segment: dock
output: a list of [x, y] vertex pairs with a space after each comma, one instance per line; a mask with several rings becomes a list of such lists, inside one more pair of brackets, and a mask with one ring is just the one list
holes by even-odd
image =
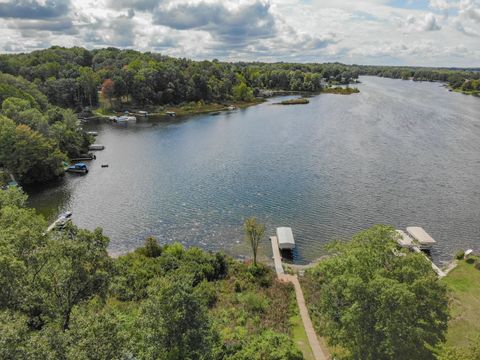
[[[55, 229], [58, 224], [63, 220], [64, 220], [64, 219], [60, 217], [56, 219], [53, 223], [48, 226], [47, 231], [47, 232], [51, 232], [54, 228]], [[66, 220], [67, 222], [72, 220], [70, 219]]]
[[282, 263], [281, 256], [278, 244], [278, 240], [276, 236], [274, 236], [270, 237], [270, 241], [271, 240], [273, 256], [275, 268], [277, 275], [283, 275], [284, 271]]
[[407, 230], [408, 234], [401, 230], [396, 230], [398, 235], [396, 240], [399, 245], [404, 248], [407, 248], [415, 252], [423, 255], [431, 264], [433, 270], [434, 270], [440, 279], [446, 276], [446, 273], [437, 266], [422, 250], [426, 249], [430, 249], [432, 245], [436, 243], [436, 242], [423, 228], [419, 227], [408, 227]]
[[327, 360], [326, 352], [321, 347], [316, 334], [314, 327], [308, 312], [308, 309], [306, 305], [302, 289], [299, 281], [297, 275], [293, 275], [285, 274], [283, 268], [278, 239], [276, 235], [270, 237], [272, 248], [273, 256], [277, 277], [280, 281], [292, 283], [295, 290], [296, 300], [298, 305], [299, 311], [308, 341], [315, 360]]
[[408, 233], [415, 241], [420, 249], [424, 249], [426, 250], [431, 248], [436, 242], [423, 228], [419, 227], [407, 227], [406, 229]]

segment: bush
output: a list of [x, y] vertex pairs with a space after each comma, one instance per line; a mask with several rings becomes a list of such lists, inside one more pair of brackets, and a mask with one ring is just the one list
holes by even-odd
[[471, 258], [466, 259], [466, 262], [469, 264], [474, 264], [475, 263], [475, 259], [470, 257]]
[[162, 252], [162, 248], [158, 243], [157, 239], [155, 237], [149, 236], [145, 241], [145, 242], [144, 246], [137, 249], [136, 252], [147, 257], [151, 258], [155, 258], [161, 256]]
[[230, 358], [233, 360], [276, 360], [280, 359], [285, 360], [299, 360], [304, 359], [302, 355], [288, 336], [271, 331], [267, 331], [259, 336], [254, 337], [242, 347], [240, 351]]
[[215, 286], [215, 284], [206, 281], [202, 281], [201, 283], [197, 285], [194, 289], [194, 293], [195, 292], [206, 307], [211, 308], [214, 306], [218, 298]]
[[268, 306], [268, 301], [262, 296], [252, 292], [248, 292], [245, 294], [240, 296], [239, 298], [240, 302], [244, 305], [246, 311], [250, 312], [251, 313], [264, 313]]
[[236, 293], [240, 293], [245, 288], [245, 284], [241, 281], [237, 279], [236, 281], [235, 279], [234, 286], [234, 290]]
[[456, 252], [455, 255], [455, 259], [460, 260], [462, 260], [464, 257], [465, 252], [462, 250], [460, 250]]
[[254, 282], [261, 286], [265, 288], [271, 286], [273, 279], [271, 271], [265, 266], [260, 264], [256, 264], [258, 265], [252, 265], [248, 267], [248, 272], [252, 277]]
[[474, 266], [477, 270], [480, 270], [480, 261], [477, 261]]

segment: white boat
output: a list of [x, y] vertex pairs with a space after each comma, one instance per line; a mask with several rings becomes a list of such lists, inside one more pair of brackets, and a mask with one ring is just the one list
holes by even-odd
[[55, 223], [55, 227], [60, 229], [64, 227], [67, 223], [71, 221], [72, 212], [71, 211], [67, 211], [59, 216], [56, 221]]
[[123, 116], [114, 117], [113, 122], [120, 123], [136, 122], [137, 121], [136, 117], [132, 116], [123, 115]]
[[228, 110], [231, 111], [235, 110], [236, 108], [236, 106], [234, 105], [230, 105], [229, 107], [228, 105]]
[[166, 115], [173, 117], [177, 116], [176, 115], [176, 113], [172, 111], [166, 111], [166, 113], [165, 111]]
[[98, 134], [98, 132], [94, 131], [88, 131], [87, 133], [88, 135], [97, 136]]

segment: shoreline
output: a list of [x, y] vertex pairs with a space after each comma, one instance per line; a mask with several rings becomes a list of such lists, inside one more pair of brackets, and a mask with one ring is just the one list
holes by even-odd
[[[228, 108], [233, 105], [237, 109], [241, 109], [260, 104], [266, 102], [266, 99], [262, 98], [255, 98], [254, 100], [248, 101], [235, 101], [227, 105], [218, 103], [210, 103], [198, 105], [196, 104], [189, 104], [170, 106], [162, 106], [163, 110], [159, 111], [149, 111], [147, 116], [138, 115], [137, 111], [130, 111], [131, 114], [140, 118], [146, 118], [144, 119], [166, 117], [170, 118], [175, 116], [168, 115], [168, 112], [174, 112], [176, 116], [180, 117], [200, 114], [204, 114], [225, 111], [235, 111]], [[107, 119], [111, 116], [118, 116], [124, 114], [120, 111], [108, 111], [104, 113], [99, 112], [101, 108], [98, 108], [92, 111], [93, 118]], [[143, 109], [153, 109], [147, 106]]]

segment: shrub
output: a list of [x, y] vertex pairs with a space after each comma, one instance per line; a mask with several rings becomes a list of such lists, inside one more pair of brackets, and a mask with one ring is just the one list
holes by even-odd
[[263, 313], [266, 309], [268, 305], [268, 301], [262, 296], [256, 293], [250, 292], [248, 292], [243, 295], [240, 296], [240, 301], [244, 306], [246, 310], [247, 311], [251, 313]]
[[477, 270], [480, 270], [480, 261], [477, 261], [474, 266]]
[[206, 281], [202, 281], [201, 283], [197, 285], [194, 289], [194, 293], [195, 292], [206, 307], [211, 308], [214, 306], [218, 298], [215, 286], [215, 284]]
[[469, 264], [474, 264], [475, 263], [475, 259], [470, 257], [471, 258], [466, 259], [466, 262]]
[[137, 249], [136, 252], [147, 257], [151, 258], [155, 258], [161, 256], [162, 252], [162, 248], [158, 243], [157, 239], [155, 237], [149, 236], [145, 241], [145, 242], [144, 246]]
[[462, 250], [460, 250], [455, 253], [455, 258], [458, 260], [462, 260], [464, 257], [465, 252]]
[[235, 280], [234, 284], [233, 282], [233, 287], [236, 293], [242, 292], [243, 288], [242, 290], [242, 285], [240, 281], [239, 280]]
[[271, 286], [273, 279], [271, 271], [265, 266], [260, 264], [256, 264], [258, 265], [252, 265], [248, 267], [248, 272], [252, 277], [254, 282], [261, 286], [265, 288]]

